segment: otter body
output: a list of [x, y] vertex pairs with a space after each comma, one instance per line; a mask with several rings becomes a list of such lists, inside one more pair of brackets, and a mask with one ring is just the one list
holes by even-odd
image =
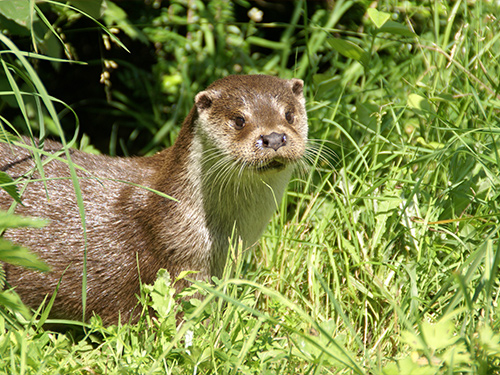
[[[195, 105], [184, 122], [178, 138], [173, 146], [151, 157], [123, 158], [93, 155], [74, 150], [70, 152], [71, 160], [78, 166], [77, 173], [84, 202], [87, 242], [87, 311], [94, 311], [107, 323], [116, 323], [120, 313], [123, 322], [130, 318], [139, 294], [139, 276], [143, 283], [153, 283], [159, 268], [166, 268], [174, 279], [183, 270], [199, 271], [193, 277], [205, 280], [222, 274], [231, 237], [241, 238], [245, 247], [251, 246], [258, 240], [282, 196], [295, 164], [304, 155], [307, 138], [307, 120], [302, 81], [297, 79], [283, 80], [272, 76], [230, 76], [215, 82], [195, 97]], [[27, 183], [21, 198], [23, 204], [16, 207], [16, 214], [50, 219], [45, 228], [12, 229], [5, 232], [4, 237], [33, 250], [52, 268], [50, 272], [42, 273], [4, 264], [8, 281], [27, 305], [37, 308], [47, 294], [51, 296], [62, 276], [61, 284], [50, 316], [56, 318], [80, 319], [82, 315], [81, 286], [85, 243], [80, 215], [68, 166], [64, 161], [50, 159], [50, 154], [61, 152], [61, 144], [46, 140], [44, 144], [44, 166], [45, 182], [29, 182], [40, 177], [34, 166], [32, 154], [20, 145], [0, 144], [0, 169], [16, 179], [20, 178], [19, 187]], [[0, 188], [0, 208], [6, 210], [13, 203], [10, 197]], [[151, 190], [163, 192], [176, 200], [167, 199]], [[188, 282], [181, 282], [177, 288], [185, 287]]]

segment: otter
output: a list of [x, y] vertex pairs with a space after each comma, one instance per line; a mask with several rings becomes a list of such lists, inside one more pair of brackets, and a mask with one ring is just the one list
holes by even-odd
[[[78, 180], [84, 203], [86, 234], [85, 240], [73, 184], [61, 144], [50, 140], [44, 140], [42, 157], [45, 181], [40, 181], [40, 174], [36, 171], [33, 154], [21, 143], [32, 144], [26, 137], [20, 141], [0, 144], [0, 169], [13, 177], [24, 190], [15, 210], [16, 214], [49, 219], [49, 224], [43, 228], [8, 229], [3, 236], [17, 244], [28, 247], [50, 266], [51, 272], [43, 273], [7, 264], [4, 265], [8, 283], [13, 286], [25, 304], [36, 309], [46, 296], [50, 296], [61, 281], [51, 313], [52, 318], [79, 320], [83, 316], [81, 289], [85, 247], [87, 251], [87, 312], [94, 312], [108, 325], [133, 318], [141, 283], [153, 283], [160, 268], [167, 269], [173, 279], [183, 271], [192, 270], [194, 279], [209, 280], [211, 276], [222, 276], [231, 239], [239, 238], [247, 249], [257, 242], [281, 199], [295, 166], [305, 154], [308, 128], [302, 79], [287, 80], [265, 75], [232, 75], [216, 81], [195, 96], [194, 105], [184, 122], [175, 144], [151, 157], [114, 157], [90, 154], [71, 149], [70, 158], [77, 167]], [[0, 188], [0, 209], [6, 210], [12, 205], [12, 198]], [[174, 285], [178, 291], [190, 284], [182, 280]]]

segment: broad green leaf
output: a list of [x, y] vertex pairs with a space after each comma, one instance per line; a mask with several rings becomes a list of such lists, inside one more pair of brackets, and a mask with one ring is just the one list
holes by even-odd
[[447, 348], [452, 345], [456, 343], [457, 338], [454, 334], [453, 330], [454, 326], [452, 321], [448, 319], [444, 319], [439, 321], [436, 323], [423, 322], [421, 327], [423, 335], [428, 346], [434, 350], [443, 349]]
[[389, 20], [390, 16], [390, 14], [385, 12], [379, 11], [378, 10], [373, 8], [368, 8], [367, 13], [369, 17], [376, 27], [379, 29]]
[[104, 11], [103, 0], [69, 0], [68, 3], [81, 10], [92, 17], [96, 19], [100, 18]]
[[79, 150], [89, 153], [97, 155], [101, 155], [101, 152], [91, 144], [89, 136], [86, 134], [82, 134], [81, 140], [80, 141]]
[[470, 363], [471, 359], [470, 353], [468, 351], [466, 346], [464, 342], [460, 342], [455, 345], [448, 347], [442, 355], [442, 359], [452, 368], [458, 364]]
[[31, 27], [29, 26], [30, 13], [30, 2], [26, 0], [0, 0], [0, 14], [4, 15], [7, 18], [12, 20], [18, 24], [27, 28]]
[[479, 338], [481, 345], [481, 349], [488, 355], [494, 355], [498, 356], [500, 353], [500, 334], [493, 331], [489, 325], [484, 325], [479, 328]]
[[391, 363], [384, 367], [382, 374], [387, 375], [435, 375], [438, 373], [436, 366], [431, 366], [425, 363], [419, 365], [418, 360], [414, 361], [412, 357], [409, 356], [404, 358], [397, 361], [397, 363]]
[[417, 137], [416, 141], [420, 144], [431, 149], [436, 150], [441, 149], [445, 147], [445, 144], [438, 142], [433, 141], [429, 142], [428, 142], [422, 137]]
[[158, 271], [157, 278], [151, 290], [152, 307], [157, 311], [160, 317], [165, 318], [169, 316], [173, 310], [175, 306], [175, 299], [174, 301], [175, 290], [172, 286], [169, 271], [162, 269]]
[[185, 278], [189, 275], [198, 273], [198, 271], [193, 271], [187, 270], [189, 271], [181, 271], [174, 281], [174, 285], [178, 280], [181, 280]]
[[420, 95], [413, 93], [408, 96], [408, 106], [411, 108], [420, 110], [425, 112], [429, 112], [431, 110], [431, 106], [426, 98]]
[[369, 61], [369, 56], [367, 52], [357, 45], [349, 41], [341, 39], [336, 38], [328, 39], [328, 43], [338, 52], [344, 56], [355, 60], [360, 62], [365, 65], [368, 65]]
[[363, 102], [356, 105], [356, 113], [361, 123], [368, 127], [372, 127], [376, 125], [377, 119], [376, 115], [380, 110], [379, 106], [367, 102]]
[[45, 263], [39, 259], [37, 255], [31, 252], [27, 248], [17, 245], [16, 245], [7, 240], [0, 238], [0, 261], [15, 265], [29, 268], [33, 268], [42, 271], [50, 271], [50, 267]]
[[[349, 358], [341, 349], [343, 346], [339, 337], [335, 337], [335, 341], [339, 343], [337, 347], [329, 345], [331, 340], [324, 337], [324, 335], [309, 335], [309, 340], [305, 337], [305, 333], [301, 335], [297, 334], [292, 339], [295, 345], [292, 348], [293, 355], [303, 359], [312, 363], [319, 363], [326, 364], [330, 366], [339, 365], [344, 365], [349, 362]], [[326, 355], [323, 349], [327, 347], [329, 347], [330, 355]]]
[[157, 313], [158, 320], [161, 322], [163, 328], [172, 332], [176, 332], [176, 307], [178, 306], [174, 298], [175, 294], [176, 294], [175, 289], [172, 285], [170, 275], [168, 271], [164, 269], [160, 269], [157, 274], [157, 277], [153, 285], [144, 284], [143, 289], [150, 298], [151, 302], [151, 306]]
[[396, 35], [400, 35], [410, 37], [414, 37], [417, 35], [412, 31], [405, 25], [392, 21], [388, 21], [382, 27], [377, 30], [377, 34], [378, 33], [384, 32]]
[[29, 319], [31, 315], [29, 310], [22, 302], [19, 296], [15, 293], [9, 290], [0, 292], [0, 306], [6, 306], [10, 311], [21, 313], [25, 318]]
[[424, 348], [424, 344], [421, 338], [416, 334], [412, 332], [407, 331], [403, 331], [401, 335], [401, 340], [416, 350], [423, 350]]
[[44, 226], [48, 223], [46, 220], [27, 217], [20, 216], [18, 215], [10, 214], [4, 211], [0, 211], [0, 229], [12, 228], [25, 227], [34, 227], [39, 228]]
[[377, 207], [376, 224], [372, 239], [372, 243], [375, 244], [379, 243], [379, 242], [387, 232], [387, 228], [391, 226], [388, 224], [388, 220], [394, 212], [397, 212], [398, 208], [405, 202], [397, 196], [392, 199], [382, 200]]
[[[2, 171], [0, 171], [0, 188], [1, 188], [7, 192], [17, 203], [21, 203], [20, 197], [17, 189], [16, 185], [10, 183], [13, 183], [13, 179], [6, 173]], [[4, 184], [10, 184], [8, 185], [2, 185]]]
[[315, 84], [316, 84], [318, 88], [317, 93], [318, 96], [321, 96], [331, 90], [335, 90], [338, 86], [341, 78], [339, 75], [335, 75], [322, 73], [317, 74], [313, 75], [313, 80]]

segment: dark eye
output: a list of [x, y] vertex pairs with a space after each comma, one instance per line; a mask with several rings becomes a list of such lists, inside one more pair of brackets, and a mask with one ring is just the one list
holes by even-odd
[[245, 119], [242, 117], [236, 117], [234, 121], [234, 127], [238, 130], [242, 129], [244, 127], [245, 123]]
[[291, 124], [293, 123], [294, 119], [294, 117], [293, 112], [290, 111], [285, 114], [285, 117], [288, 123]]

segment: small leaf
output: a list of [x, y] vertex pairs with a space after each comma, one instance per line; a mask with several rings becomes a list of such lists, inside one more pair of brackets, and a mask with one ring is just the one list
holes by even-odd
[[390, 16], [390, 14], [385, 12], [379, 11], [378, 10], [373, 8], [368, 8], [367, 13], [369, 17], [377, 28], [379, 29], [389, 20]]
[[68, 2], [76, 8], [81, 10], [95, 19], [99, 19], [102, 15], [105, 9], [104, 7], [103, 0], [69, 0]]
[[168, 271], [162, 269], [157, 273], [157, 278], [154, 284], [150, 294], [152, 301], [152, 306], [158, 313], [159, 317], [166, 318], [170, 316], [175, 306], [174, 294], [175, 296], [175, 289], [171, 286], [170, 275]]
[[408, 106], [411, 108], [420, 110], [425, 112], [429, 112], [431, 109], [431, 107], [427, 99], [424, 97], [414, 93], [413, 93], [408, 96]]
[[396, 35], [400, 35], [410, 37], [414, 37], [417, 35], [412, 31], [405, 25], [392, 21], [388, 21], [380, 28], [375, 32], [379, 33], [384, 32]]
[[192, 271], [188, 270], [190, 271], [181, 271], [177, 277], [176, 278], [174, 282], [174, 284], [178, 281], [183, 279], [187, 277], [187, 276], [191, 274], [195, 274], [199, 272], [197, 271]]
[[428, 346], [434, 350], [443, 349], [447, 348], [456, 343], [458, 339], [454, 334], [453, 330], [454, 326], [452, 321], [448, 319], [444, 319], [439, 321], [436, 323], [423, 322], [421, 327], [423, 335]]
[[46, 220], [27, 217], [20, 216], [18, 215], [10, 214], [4, 211], [0, 211], [0, 229], [12, 228], [25, 227], [35, 227], [39, 228], [44, 226], [48, 223]]
[[15, 293], [10, 290], [0, 292], [0, 306], [6, 306], [10, 311], [21, 313], [25, 318], [29, 319], [31, 316], [30, 310], [23, 304], [19, 296]]
[[19, 266], [31, 268], [46, 272], [46, 271], [50, 271], [50, 267], [45, 263], [39, 259], [37, 255], [31, 252], [27, 248], [17, 245], [16, 245], [7, 240], [0, 238], [0, 261]]
[[442, 359], [452, 368], [458, 364], [463, 364], [470, 363], [471, 359], [470, 353], [469, 353], [465, 343], [461, 342], [447, 348], [445, 352], [442, 355]]
[[481, 349], [488, 355], [494, 355], [498, 356], [500, 353], [500, 334], [494, 332], [489, 325], [483, 325], [479, 330], [479, 341], [481, 345]]
[[416, 142], [424, 146], [425, 147], [435, 150], [441, 149], [445, 147], [445, 144], [431, 141], [432, 142], [427, 142], [423, 137], [419, 136], [418, 138], [417, 136]]
[[359, 103], [356, 107], [356, 113], [358, 117], [360, 122], [364, 124], [365, 126], [370, 127], [376, 126], [377, 120], [377, 115], [380, 110], [379, 106], [366, 102], [362, 102], [364, 103]]
[[362, 63], [367, 66], [369, 62], [369, 56], [367, 52], [357, 45], [349, 41], [341, 39], [335, 38], [331, 38], [333, 39], [328, 39], [328, 42], [334, 49], [345, 57], [353, 59]]
[[335, 75], [324, 73], [319, 73], [314, 75], [313, 76], [313, 81], [317, 87], [317, 95], [320, 96], [331, 90], [335, 90], [339, 85], [340, 77], [339, 75]]
[[407, 331], [403, 331], [401, 335], [401, 338], [403, 342], [404, 342], [416, 350], [423, 350], [424, 348], [423, 342], [417, 334]]
[[[4, 189], [17, 203], [21, 203], [20, 197], [19, 194], [17, 190], [17, 186], [13, 184], [13, 179], [6, 173], [2, 171], [0, 171], [0, 188]], [[8, 185], [4, 185], [2, 184], [10, 184]]]

